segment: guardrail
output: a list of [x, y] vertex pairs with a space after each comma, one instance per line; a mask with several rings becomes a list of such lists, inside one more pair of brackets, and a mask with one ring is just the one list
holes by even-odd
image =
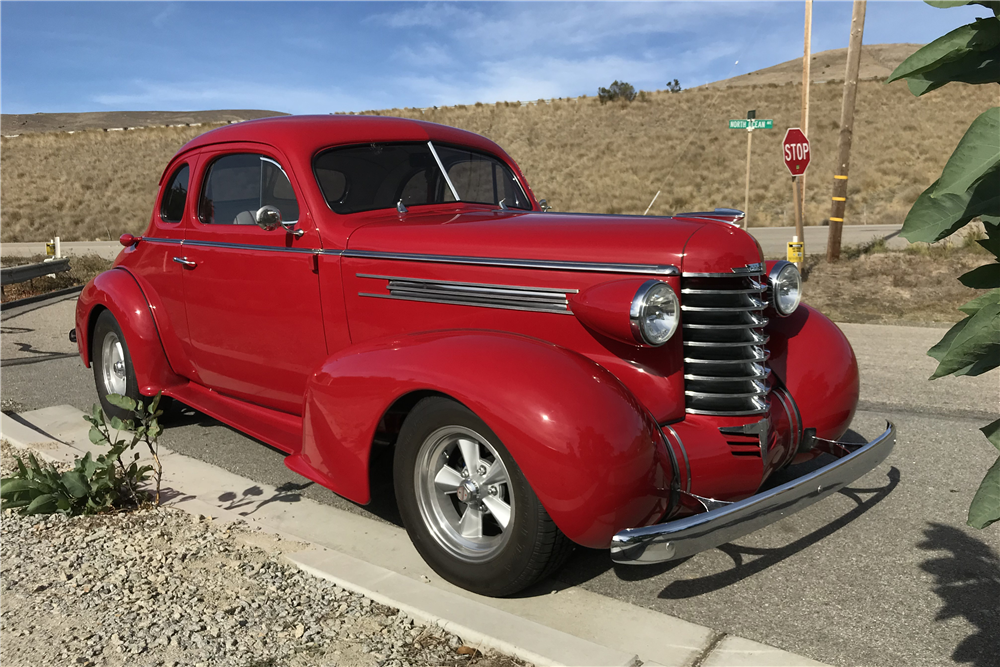
[[4, 286], [27, 281], [39, 277], [69, 270], [69, 257], [40, 263], [17, 266], [0, 269], [0, 285]]

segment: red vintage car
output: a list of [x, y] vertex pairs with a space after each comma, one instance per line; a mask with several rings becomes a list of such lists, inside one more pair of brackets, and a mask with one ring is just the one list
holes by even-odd
[[[759, 244], [738, 226], [743, 213], [727, 209], [662, 217], [545, 213], [515, 163], [499, 146], [479, 135], [435, 124], [382, 117], [325, 116], [264, 119], [218, 128], [187, 143], [167, 165], [148, 230], [140, 238], [125, 234], [115, 266], [89, 283], [79, 299], [73, 336], [93, 374], [106, 414], [121, 415], [104, 395], [169, 396], [288, 453], [287, 467], [357, 503], [369, 503], [372, 477], [391, 474], [403, 522], [416, 548], [441, 577], [486, 595], [512, 595], [561, 565], [573, 544], [609, 549], [616, 563], [644, 563], [680, 558], [737, 538], [838, 490], [883, 461], [896, 441], [894, 427], [860, 448], [838, 442], [850, 425], [860, 391], [855, 356], [843, 333], [822, 314], [800, 302], [801, 282], [794, 264], [764, 261]], [[838, 460], [782, 486], [759, 491], [772, 472], [826, 451]], [[383, 448], [392, 449], [391, 466], [375, 465]]]

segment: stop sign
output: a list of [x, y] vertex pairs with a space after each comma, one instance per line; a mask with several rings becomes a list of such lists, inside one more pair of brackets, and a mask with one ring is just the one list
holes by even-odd
[[805, 174], [811, 158], [809, 141], [800, 128], [791, 128], [787, 130], [782, 143], [783, 151], [783, 160], [790, 173], [794, 176]]

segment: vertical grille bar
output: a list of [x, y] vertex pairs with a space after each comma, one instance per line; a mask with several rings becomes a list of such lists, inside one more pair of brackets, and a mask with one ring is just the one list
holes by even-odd
[[769, 353], [766, 347], [768, 339], [764, 329], [768, 321], [763, 312], [766, 307], [766, 284], [762, 273], [727, 276], [683, 276], [681, 286], [686, 409], [687, 413], [727, 416], [757, 415], [766, 412], [767, 380], [770, 370], [767, 363]]

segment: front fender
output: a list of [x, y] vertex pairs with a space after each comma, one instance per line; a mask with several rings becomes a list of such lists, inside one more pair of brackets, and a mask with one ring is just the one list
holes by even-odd
[[785, 318], [772, 318], [769, 328], [771, 357], [769, 363], [772, 370], [787, 388], [800, 412], [802, 425], [805, 429], [816, 428], [816, 436], [835, 440], [841, 438], [850, 426], [859, 399], [859, 379], [857, 362], [852, 347], [841, 330], [820, 312], [802, 303], [793, 314]]
[[172, 370], [165, 355], [149, 305], [141, 289], [131, 274], [126, 269], [115, 268], [97, 275], [82, 291], [77, 303], [75, 321], [78, 349], [85, 365], [91, 365], [91, 350], [90, 337], [94, 323], [101, 310], [106, 309], [112, 312], [122, 331], [132, 359], [139, 391], [142, 395], [151, 396], [168, 387], [183, 381]]
[[398, 398], [415, 391], [437, 391], [462, 403], [484, 420], [503, 442], [557, 526], [573, 541], [589, 547], [607, 547], [614, 533], [624, 527], [654, 523], [666, 509], [672, 472], [663, 462], [664, 450], [656, 424], [630, 392], [609, 371], [580, 355], [537, 339], [502, 333], [479, 331], [449, 331], [416, 334], [350, 348], [328, 359], [309, 381], [305, 398], [302, 452], [286, 460], [289, 467], [360, 503], [369, 502], [368, 473], [371, 444], [380, 419]]

